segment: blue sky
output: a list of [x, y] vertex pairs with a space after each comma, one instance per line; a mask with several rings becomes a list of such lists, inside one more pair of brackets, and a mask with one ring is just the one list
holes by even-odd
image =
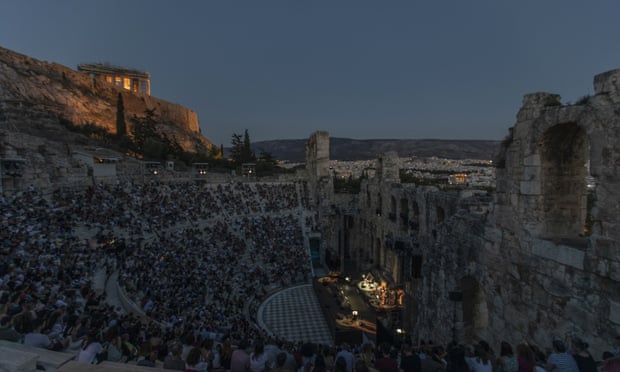
[[152, 72], [152, 95], [187, 107], [197, 112], [204, 135], [215, 143], [229, 145], [232, 133], [242, 133], [247, 127], [252, 140], [306, 138], [316, 130], [328, 130], [332, 136], [362, 139], [377, 138], [502, 139], [513, 124], [524, 94], [541, 90], [561, 94], [563, 102], [576, 101], [582, 96], [593, 93], [592, 82], [594, 75], [620, 66], [620, 1], [526, 0], [413, 1], [319, 0], [176, 1], [150, 0], [14, 0], [0, 4], [0, 46], [40, 59], [74, 68], [81, 62], [106, 62]]

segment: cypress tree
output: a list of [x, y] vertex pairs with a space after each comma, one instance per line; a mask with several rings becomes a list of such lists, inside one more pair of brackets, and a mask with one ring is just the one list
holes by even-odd
[[116, 134], [118, 138], [125, 136], [127, 133], [125, 118], [124, 109], [124, 105], [122, 95], [119, 91], [117, 102], [117, 109], [116, 128], [117, 132]]

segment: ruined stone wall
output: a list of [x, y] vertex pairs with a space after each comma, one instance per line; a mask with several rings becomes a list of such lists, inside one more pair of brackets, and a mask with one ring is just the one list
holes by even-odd
[[[519, 255], [508, 262], [513, 268], [511, 275], [496, 273], [495, 283], [515, 283], [499, 296], [503, 303], [511, 303], [510, 311], [525, 310], [521, 314], [515, 313], [515, 321], [506, 321], [505, 331], [548, 345], [551, 336], [577, 335], [587, 340], [597, 352], [610, 348], [612, 336], [620, 332], [620, 243], [619, 216], [617, 206], [620, 199], [619, 177], [620, 155], [617, 144], [620, 139], [620, 69], [595, 76], [595, 95], [570, 106], [557, 105], [558, 95], [539, 93], [526, 95], [511, 136], [504, 144], [505, 167], [498, 169], [498, 183], [495, 221], [504, 234], [499, 244], [500, 254]], [[499, 322], [491, 321], [491, 327], [500, 329]]]
[[306, 170], [309, 184], [310, 196], [310, 203], [321, 213], [326, 215], [330, 212], [333, 196], [333, 185], [332, 174], [329, 165], [329, 136], [328, 132], [322, 131], [317, 131], [311, 135], [305, 146]]
[[14, 178], [2, 176], [3, 191], [10, 193], [34, 188], [38, 190], [47, 190], [54, 185], [59, 185], [71, 187], [85, 185], [93, 181], [88, 176], [87, 167], [71, 158], [66, 149], [54, 141], [41, 137], [35, 137], [22, 133], [0, 130], [0, 148], [3, 158], [13, 158], [24, 159], [23, 176]]
[[331, 176], [329, 165], [329, 134], [325, 131], [317, 131], [311, 135], [305, 146], [306, 170], [307, 170], [309, 179], [319, 179]]
[[[384, 162], [375, 177], [363, 182], [350, 234], [354, 251], [351, 258], [362, 271], [374, 267], [391, 275], [396, 283], [405, 287], [411, 300], [403, 316], [403, 324], [414, 340], [431, 340], [444, 344], [455, 338], [463, 343], [485, 338], [497, 351], [501, 339], [516, 344], [525, 341], [547, 349], [555, 336], [568, 340], [576, 335], [587, 341], [593, 354], [597, 356], [612, 347], [613, 336], [620, 334], [620, 240], [620, 151], [617, 144], [620, 139], [620, 69], [595, 76], [595, 95], [581, 100], [573, 105], [562, 105], [558, 94], [536, 93], [527, 95], [498, 157], [497, 190], [491, 194], [482, 190], [454, 191], [400, 184], [398, 180], [382, 178]], [[414, 261], [421, 258], [421, 267], [415, 268]], [[394, 246], [397, 241], [405, 243], [399, 247]]]
[[[0, 47], [0, 102], [4, 104], [5, 111], [0, 112], [0, 122], [7, 122], [10, 117], [18, 114], [17, 109], [25, 105], [35, 110], [47, 112], [51, 115], [64, 118], [76, 125], [93, 124], [106, 129], [111, 133], [116, 133], [117, 105], [119, 90], [115, 85], [94, 79], [87, 75], [58, 64], [43, 62]], [[141, 117], [146, 109], [155, 109], [163, 125], [157, 129], [174, 137], [185, 150], [195, 152], [204, 152], [212, 145], [200, 133], [197, 113], [182, 106], [147, 95], [122, 91], [125, 117], [128, 126], [130, 126], [130, 118], [135, 115]], [[26, 125], [24, 117], [18, 117], [10, 123], [19, 126]]]
[[[484, 191], [444, 191], [432, 186], [420, 186], [390, 182], [382, 182], [372, 179], [363, 184], [360, 205], [366, 206], [356, 221], [352, 235], [356, 237], [355, 246], [359, 247], [359, 267], [365, 270], [372, 268], [380, 270], [397, 285], [403, 285], [410, 300], [402, 317], [401, 327], [411, 332], [414, 341], [433, 339], [447, 342], [451, 339], [455, 304], [449, 301], [448, 293], [460, 289], [460, 282], [455, 278], [466, 277], [470, 262], [474, 262], [479, 252], [475, 247], [480, 244], [477, 237], [485, 232], [484, 226], [493, 199]], [[459, 333], [463, 334], [462, 317], [462, 304], [458, 303]]]
[[338, 235], [338, 231], [336, 227], [341, 221], [337, 219], [336, 210], [331, 206], [335, 205], [332, 174], [329, 164], [329, 134], [325, 131], [317, 131], [311, 135], [305, 146], [305, 173], [308, 182], [309, 200], [311, 207], [317, 211], [317, 215], [318, 227], [321, 232], [321, 241], [319, 249], [321, 253], [321, 261], [325, 263], [326, 251], [335, 256], [338, 255], [337, 247]]

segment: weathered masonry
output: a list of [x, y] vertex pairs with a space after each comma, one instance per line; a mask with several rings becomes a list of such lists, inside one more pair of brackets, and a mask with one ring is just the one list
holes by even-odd
[[[406, 290], [405, 308], [398, 323], [415, 339], [446, 343], [454, 338], [467, 342], [483, 338], [496, 348], [503, 339], [515, 344], [526, 341], [547, 349], [554, 337], [579, 336], [588, 342], [594, 355], [611, 348], [614, 336], [620, 333], [620, 146], [620, 69], [595, 76], [594, 95], [564, 106], [557, 94], [537, 93], [525, 95], [516, 123], [509, 131], [496, 160], [496, 190], [444, 188], [401, 183], [398, 176], [398, 160], [394, 154], [386, 154], [377, 161], [376, 174], [362, 183], [361, 192], [352, 198], [324, 190], [310, 190], [317, 196], [327, 195], [331, 208], [318, 201], [323, 250], [340, 255], [361, 270], [375, 270]], [[330, 175], [314, 171], [308, 184], [318, 188], [329, 187], [331, 183], [319, 180]]]

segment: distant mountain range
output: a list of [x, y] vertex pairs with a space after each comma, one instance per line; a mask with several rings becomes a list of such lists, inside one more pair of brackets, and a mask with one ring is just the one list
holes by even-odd
[[[400, 157], [435, 157], [451, 159], [474, 159], [493, 160], [498, 152], [501, 141], [477, 140], [449, 140], [421, 139], [417, 140], [409, 139], [381, 139], [361, 140], [331, 137], [330, 142], [330, 159], [334, 160], [349, 161], [376, 159], [378, 155], [390, 151], [396, 151]], [[257, 156], [263, 151], [270, 152], [277, 160], [287, 160], [291, 162], [305, 162], [305, 145], [308, 139], [294, 139], [292, 140], [277, 140], [261, 141], [252, 143], [252, 148]]]

